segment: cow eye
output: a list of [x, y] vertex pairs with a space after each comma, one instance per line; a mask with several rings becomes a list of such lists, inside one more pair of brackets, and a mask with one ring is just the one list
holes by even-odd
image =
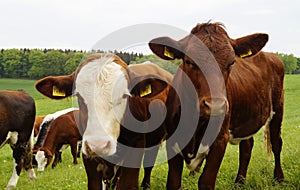
[[233, 61], [228, 65], [228, 69], [231, 69], [235, 62], [235, 60]]
[[191, 63], [191, 61], [187, 60], [185, 60], [185, 64], [190, 65]]

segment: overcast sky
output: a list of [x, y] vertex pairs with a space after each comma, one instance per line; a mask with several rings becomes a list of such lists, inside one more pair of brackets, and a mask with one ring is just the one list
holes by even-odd
[[256, 32], [264, 32], [269, 34], [269, 41], [264, 50], [268, 51], [286, 53], [291, 53], [300, 58], [300, 0], [286, 0], [284, 1], [274, 0], [172, 0], [59, 0], [0, 0], [0, 48], [64, 48], [90, 50], [96, 42], [113, 32], [122, 28], [137, 24], [152, 23], [167, 24], [179, 28], [188, 32], [198, 23], [206, 22], [211, 19], [214, 22], [223, 22], [230, 37], [235, 38]]

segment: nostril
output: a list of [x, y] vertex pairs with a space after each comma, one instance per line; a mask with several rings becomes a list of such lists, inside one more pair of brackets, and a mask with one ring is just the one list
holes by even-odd
[[207, 115], [218, 115], [223, 114], [225, 113], [227, 108], [227, 104], [228, 104], [226, 99], [224, 98], [207, 98], [203, 100], [203, 106], [204, 110]]

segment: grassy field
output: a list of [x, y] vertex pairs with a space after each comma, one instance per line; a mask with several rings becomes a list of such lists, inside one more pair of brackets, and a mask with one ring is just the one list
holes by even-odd
[[[273, 174], [274, 162], [273, 158], [268, 159], [262, 141], [263, 137], [262, 130], [255, 136], [255, 144], [253, 150], [253, 155], [249, 167], [246, 184], [241, 187], [235, 187], [235, 189], [250, 190], [250, 189], [291, 190], [295, 190], [300, 189], [300, 148], [299, 150], [300, 139], [300, 75], [287, 75], [285, 78], [285, 109], [282, 130], [283, 143], [282, 162], [286, 181], [282, 184], [276, 184], [273, 180]], [[36, 172], [38, 179], [34, 182], [29, 182], [24, 171], [22, 172], [16, 190], [31, 190], [36, 189], [40, 190], [83, 189], [87, 189], [85, 171], [81, 158], [78, 165], [73, 165], [70, 151], [68, 148], [63, 154], [63, 162], [58, 164], [55, 169], [48, 168], [43, 172]], [[0, 89], [23, 89], [31, 94], [35, 98], [37, 110], [37, 115], [41, 115], [51, 113], [64, 108], [71, 107], [73, 103], [72, 99], [68, 99], [61, 101], [49, 100], [38, 93], [34, 88], [34, 81], [30, 80], [0, 79]], [[238, 146], [228, 145], [226, 153], [219, 172], [216, 185], [216, 189], [222, 190], [233, 189], [233, 184], [238, 168]], [[0, 190], [4, 189], [11, 175], [13, 165], [12, 156], [12, 152], [9, 146], [5, 146], [0, 151]], [[165, 189], [167, 170], [167, 163], [156, 165], [153, 171], [152, 176], [152, 190], [156, 190]], [[199, 173], [192, 177], [189, 176], [189, 171], [184, 169], [182, 190], [190, 190], [197, 189], [197, 182]]]

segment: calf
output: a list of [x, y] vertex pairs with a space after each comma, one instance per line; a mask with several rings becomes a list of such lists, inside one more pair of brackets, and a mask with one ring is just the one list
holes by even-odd
[[[101, 184], [98, 180], [102, 178], [102, 172], [96, 169], [99, 163], [94, 158], [101, 157], [113, 163], [118, 163], [122, 160], [122, 165], [120, 173], [120, 180], [118, 180], [117, 189], [134, 189], [138, 188], [138, 182], [139, 170], [144, 152], [145, 154], [144, 167], [148, 170], [145, 174], [150, 173], [154, 163], [158, 149], [158, 146], [165, 136], [165, 131], [162, 125], [165, 114], [164, 104], [169, 90], [169, 84], [172, 79], [172, 75], [166, 71], [151, 63], [147, 64], [140, 64], [129, 66], [117, 56], [112, 54], [93, 54], [86, 58], [80, 65], [75, 72], [70, 75], [64, 76], [52, 76], [39, 80], [36, 84], [37, 90], [46, 96], [55, 99], [61, 99], [72, 95], [73, 94], [77, 95], [80, 110], [79, 125], [85, 129], [83, 136], [83, 158], [88, 178], [88, 189], [97, 189], [101, 188]], [[146, 187], [150, 183], [149, 179], [144, 179], [142, 185]]]
[[275, 159], [274, 179], [280, 182], [283, 181], [284, 177], [281, 165], [280, 154], [282, 145], [281, 132], [281, 125], [283, 114], [283, 88], [284, 68], [281, 60], [274, 54], [260, 51], [269, 39], [267, 34], [258, 33], [236, 39], [231, 39], [221, 23], [203, 23], [196, 26], [189, 35], [178, 41], [166, 37], [162, 37], [151, 40], [149, 44], [152, 51], [161, 58], [169, 60], [174, 59], [183, 59], [172, 81], [173, 88], [168, 95], [166, 106], [168, 110], [166, 123], [168, 131], [167, 152], [169, 159], [169, 169], [167, 185], [167, 189], [179, 189], [181, 185], [181, 177], [183, 165], [183, 160], [185, 160], [189, 169], [193, 171], [198, 169], [206, 158], [205, 166], [198, 182], [198, 189], [214, 189], [217, 174], [223, 158], [228, 140], [233, 144], [239, 144], [240, 160], [238, 173], [235, 182], [240, 183], [244, 182], [250, 159], [253, 145], [253, 135], [265, 124], [270, 130], [270, 138]]
[[22, 91], [1, 90], [0, 93], [0, 148], [6, 144], [6, 143], [10, 144], [13, 151], [14, 164], [14, 168], [13, 173], [7, 185], [7, 189], [11, 189], [16, 187], [21, 170], [23, 168], [27, 171], [28, 179], [33, 180], [36, 178], [35, 173], [32, 167], [31, 161], [32, 157], [33, 135], [33, 127], [35, 116], [35, 104], [33, 98], [29, 96], [26, 92]]
[[[37, 133], [37, 139], [35, 145], [34, 143], [33, 152], [33, 156], [34, 154], [32, 161], [34, 166], [38, 165], [37, 164], [37, 162], [35, 156], [40, 147], [42, 146], [45, 138], [48, 132], [51, 122], [58, 117], [64, 114], [77, 109], [78, 108], [66, 108], [68, 109], [61, 110], [51, 114], [49, 114], [45, 116], [38, 116], [37, 115], [34, 129], [34, 133]], [[59, 156], [59, 160], [61, 163], [61, 150]], [[44, 117], [42, 121], [40, 121], [42, 117]], [[78, 156], [79, 158], [79, 155]]]
[[82, 138], [82, 137], [77, 127], [76, 120], [75, 118], [78, 118], [79, 110], [74, 110], [60, 116], [53, 120], [49, 126], [49, 130], [46, 136], [43, 144], [37, 152], [36, 157], [37, 162], [39, 171], [43, 171], [50, 162], [55, 153], [55, 158], [53, 162], [52, 167], [53, 168], [57, 165], [59, 158], [61, 149], [63, 145], [70, 145], [73, 158], [73, 163], [76, 164], [78, 163], [77, 158], [77, 144]]

